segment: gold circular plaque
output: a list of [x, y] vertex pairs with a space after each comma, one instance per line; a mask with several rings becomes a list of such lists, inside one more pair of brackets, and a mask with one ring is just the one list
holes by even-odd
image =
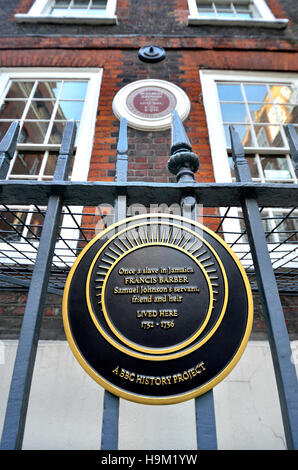
[[252, 324], [253, 308], [251, 291], [245, 271], [235, 254], [219, 236], [206, 227], [183, 217], [164, 214], [150, 214], [132, 217], [111, 226], [89, 242], [75, 262], [68, 277], [63, 298], [63, 317], [66, 335], [73, 353], [90, 376], [112, 393], [136, 402], [155, 404], [175, 403], [192, 398], [208, 391], [228, 374], [240, 359], [248, 340]]

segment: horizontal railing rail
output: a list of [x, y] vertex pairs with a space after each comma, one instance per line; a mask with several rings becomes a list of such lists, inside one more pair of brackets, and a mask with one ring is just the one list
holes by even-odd
[[150, 204], [168, 204], [179, 203], [184, 193], [191, 190], [196, 198], [206, 207], [216, 207], [239, 206], [243, 197], [253, 197], [257, 199], [260, 206], [275, 207], [290, 207], [298, 205], [298, 184], [280, 184], [258, 183], [251, 182], [247, 183], [174, 183], [106, 182], [55, 181], [43, 181], [39, 182], [23, 180], [0, 181], [0, 192], [1, 204], [18, 205], [34, 204], [46, 205], [50, 196], [55, 195], [61, 196], [65, 205], [76, 205], [95, 206], [106, 203], [113, 204], [116, 197], [121, 194], [127, 196], [127, 204], [142, 204], [146, 206]]

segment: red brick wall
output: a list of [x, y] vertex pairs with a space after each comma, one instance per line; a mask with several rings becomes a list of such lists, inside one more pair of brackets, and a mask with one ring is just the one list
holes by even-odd
[[[0, 339], [13, 339], [18, 338], [22, 322], [27, 296], [26, 292], [8, 291], [0, 291]], [[41, 339], [56, 339], [60, 340], [65, 339], [65, 335], [62, 321], [61, 302], [61, 296], [52, 294], [48, 294], [45, 307], [41, 331]], [[289, 334], [291, 339], [297, 339], [298, 323], [298, 296], [293, 296], [281, 295], [281, 301]], [[254, 319], [251, 339], [266, 339], [267, 337], [265, 322], [258, 295], [254, 295]]]

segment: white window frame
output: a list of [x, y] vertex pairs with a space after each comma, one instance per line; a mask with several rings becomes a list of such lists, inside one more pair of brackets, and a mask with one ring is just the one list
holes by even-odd
[[[36, 68], [12, 69], [0, 68], [0, 104], [5, 97], [9, 81], [20, 79], [24, 80], [28, 79], [41, 80], [88, 80], [88, 86], [86, 92], [85, 101], [75, 144], [75, 158], [70, 181], [87, 181], [91, 159], [94, 137], [98, 104], [102, 79], [102, 69], [97, 68], [95, 69], [88, 68], [80, 69], [60, 68], [40, 69]], [[71, 249], [75, 249], [78, 236], [78, 227], [81, 223], [82, 215], [75, 215], [76, 223], [70, 215], [64, 215], [63, 220], [63, 227], [61, 231], [61, 239], [66, 238]], [[60, 146], [55, 144], [40, 145], [36, 144], [18, 144], [17, 150], [35, 150], [40, 149], [54, 151], [59, 151]], [[29, 263], [26, 257], [22, 258], [18, 252], [20, 243], [14, 241], [11, 245], [16, 248], [16, 253], [10, 253], [11, 261], [1, 256], [0, 261], [7, 264], [13, 263], [14, 258], [19, 262], [25, 264]], [[56, 245], [61, 256], [68, 263], [74, 262], [74, 256], [66, 247], [63, 241], [58, 241]], [[27, 257], [32, 251], [32, 260], [35, 256], [37, 243], [33, 239], [26, 247], [26, 251]], [[7, 248], [5, 242], [0, 241], [0, 252], [4, 252]], [[70, 208], [77, 214], [82, 214], [83, 207]], [[19, 205], [11, 210], [16, 210], [21, 207]], [[58, 261], [55, 265], [59, 265]]]
[[107, 0], [107, 5], [105, 15], [97, 15], [87, 16], [89, 15], [75, 16], [68, 15], [54, 16], [49, 14], [50, 8], [51, 8], [52, 0], [35, 0], [32, 6], [26, 14], [15, 14], [15, 20], [18, 22], [27, 22], [60, 23], [68, 23], [75, 24], [73, 23], [96, 24], [117, 24], [116, 8], [117, 4], [117, 0]]
[[[216, 182], [221, 183], [232, 182], [232, 178], [228, 155], [226, 140], [219, 99], [217, 88], [217, 82], [221, 82], [225, 81], [239, 83], [239, 82], [266, 83], [283, 83], [298, 86], [298, 74], [243, 71], [201, 70], [200, 77], [202, 89], [203, 101], [206, 115], [208, 132], [214, 176]], [[237, 208], [231, 208], [229, 214], [231, 219], [223, 221], [223, 231], [231, 234], [229, 235], [225, 234], [225, 240], [229, 243], [234, 243], [239, 236], [240, 231], [240, 227]], [[289, 255], [284, 256], [280, 264], [297, 256], [298, 244], [286, 245], [289, 249]], [[289, 153], [289, 148], [270, 149], [270, 154], [276, 154]], [[249, 153], [261, 153], [268, 154], [269, 152], [263, 149], [251, 148]], [[247, 252], [249, 247], [244, 244], [236, 248], [240, 251]], [[298, 261], [291, 263], [291, 267], [298, 267]], [[226, 208], [220, 209], [221, 216], [225, 214]], [[277, 268], [279, 263], [275, 259], [274, 267]], [[275, 247], [268, 242], [269, 250]], [[280, 250], [284, 255], [284, 246], [281, 246]], [[280, 251], [277, 248], [275, 255]], [[231, 235], [234, 231], [236, 235]], [[234, 221], [232, 217], [235, 217]]]
[[[264, 0], [236, 0], [232, 3], [247, 4], [247, 1], [251, 3], [254, 9], [258, 13], [258, 17], [249, 19], [231, 18], [202, 18], [199, 14], [196, 0], [188, 0], [189, 11], [188, 24], [193, 25], [219, 25], [232, 26], [263, 27], [282, 29], [286, 27], [288, 23], [288, 19], [278, 19], [274, 16]], [[221, 0], [214, 0], [216, 4], [220, 4]]]

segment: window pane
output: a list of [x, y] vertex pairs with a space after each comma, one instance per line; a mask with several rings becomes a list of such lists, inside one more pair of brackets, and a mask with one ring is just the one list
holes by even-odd
[[248, 163], [251, 173], [252, 178], [260, 178], [261, 176], [259, 173], [257, 162], [255, 156], [246, 155], [246, 159]]
[[13, 167], [11, 171], [11, 175], [38, 175], [40, 170], [43, 154], [34, 152], [19, 152], [15, 161]]
[[199, 4], [197, 5], [199, 10], [204, 9], [208, 9], [208, 10], [212, 9], [212, 3], [211, 1], [209, 2], [202, 3], [200, 2], [196, 2]]
[[[251, 126], [247, 125], [234, 125], [235, 130], [238, 132], [240, 139], [241, 142], [244, 147], [254, 147], [254, 145], [251, 132]], [[227, 146], [231, 148], [231, 142], [230, 138], [229, 127], [224, 125], [225, 129], [226, 138]]]
[[12, 82], [9, 90], [7, 94], [6, 98], [28, 98], [31, 92], [34, 83], [33, 81], [29, 82], [25, 82], [21, 81], [19, 82]]
[[50, 145], [51, 144], [61, 144], [62, 139], [66, 124], [66, 122], [54, 122], [51, 132], [49, 140]]
[[254, 104], [253, 105], [249, 105], [249, 108], [252, 120], [255, 122], [260, 122], [276, 124], [279, 123], [275, 109], [273, 105], [259, 104], [261, 105]]
[[57, 153], [49, 153], [45, 169], [44, 174], [45, 175], [49, 176], [53, 176], [56, 168], [57, 163], [58, 155]]
[[278, 121], [282, 124], [291, 123], [298, 123], [298, 106], [275, 105], [275, 109], [278, 117]]
[[6, 133], [9, 128], [11, 124], [11, 121], [7, 122], [8, 121], [0, 121], [0, 139], [2, 139]]
[[91, 15], [105, 15], [105, 8], [101, 9], [101, 8], [92, 7], [88, 10], [88, 14]]
[[54, 102], [52, 101], [47, 101], [35, 100], [37, 101], [32, 101], [25, 119], [33, 119], [50, 120], [53, 112], [54, 106]]
[[242, 5], [240, 4], [238, 5], [234, 3], [234, 6], [237, 12], [249, 12], [250, 10], [250, 9], [249, 5]]
[[86, 6], [86, 8], [77, 8], [73, 7], [67, 11], [68, 16], [78, 17], [85, 16], [90, 13]]
[[266, 86], [262, 85], [246, 84], [244, 86], [246, 97], [249, 102], [262, 102], [267, 101], [265, 102], [271, 101], [269, 97], [268, 91]]
[[4, 101], [1, 107], [0, 116], [1, 119], [20, 119], [22, 116], [27, 102], [25, 101]]
[[71, 2], [71, 0], [54, 0], [55, 7], [56, 6], [68, 6]]
[[221, 101], [243, 101], [240, 85], [224, 84], [219, 84], [217, 85], [219, 97]]
[[272, 125], [264, 126], [266, 125], [260, 126], [255, 125], [254, 128], [256, 133], [258, 145], [261, 147], [284, 147], [284, 143], [282, 139], [282, 137], [280, 133], [280, 128], [281, 127]]
[[243, 104], [222, 103], [221, 106], [222, 115], [224, 123], [225, 122], [246, 122], [248, 121], [248, 117], [246, 111], [245, 105]]
[[44, 221], [44, 217], [41, 213], [33, 212], [29, 223], [28, 226], [29, 228], [28, 233], [26, 238], [33, 238], [40, 237], [43, 223]]
[[275, 103], [290, 103], [297, 104], [298, 100], [298, 90], [293, 87], [292, 87], [285, 85], [271, 85], [270, 89], [273, 99]]
[[32, 121], [25, 121], [23, 126], [22, 131], [24, 138], [23, 143], [30, 143], [43, 144], [44, 142], [45, 136], [48, 128], [49, 122], [45, 122], [39, 121], [36, 122]]
[[241, 19], [251, 19], [253, 17], [252, 13], [247, 13], [237, 12], [237, 17]]
[[67, 120], [71, 119], [80, 120], [84, 103], [85, 102], [73, 101], [61, 101], [60, 100], [58, 109], [55, 118], [57, 120], [61, 119], [62, 120]]
[[275, 218], [272, 222], [274, 229], [274, 233], [278, 233], [279, 241], [283, 241], [288, 240], [288, 242], [298, 242], [298, 223], [297, 216], [292, 215], [285, 219], [285, 215], [281, 212], [274, 211], [274, 217], [279, 217], [281, 219]]
[[33, 99], [53, 99], [57, 98], [59, 90], [61, 85], [61, 81], [40, 81], [37, 86], [36, 90], [34, 94]]
[[70, 11], [66, 8], [53, 8], [51, 11], [51, 15], [54, 16], [63, 16], [63, 14], [68, 14], [68, 11]]
[[221, 5], [216, 6], [217, 12], [222, 12], [220, 11], [227, 12], [231, 12], [233, 11], [230, 5], [230, 3], [228, 3], [226, 4]]
[[261, 162], [264, 173], [265, 178], [273, 180], [284, 179], [292, 179], [291, 175], [287, 160], [285, 157], [261, 157]]
[[235, 16], [233, 12], [232, 11], [228, 12], [226, 12], [218, 11], [217, 16], [219, 18], [225, 18], [229, 19], [231, 18], [235, 18]]
[[92, 2], [92, 6], [96, 8], [102, 8], [100, 9], [106, 8], [107, 1], [105, 0], [93, 0]]
[[88, 6], [90, 2], [89, 0], [73, 0], [72, 8], [83, 7], [88, 8]]
[[10, 242], [20, 241], [20, 235], [22, 234], [27, 214], [23, 212], [15, 210], [16, 211], [4, 212], [0, 211], [0, 238]]
[[210, 10], [211, 11], [205, 11], [199, 12], [199, 16], [203, 18], [216, 18], [216, 14], [215, 12]]
[[59, 99], [64, 100], [70, 99], [69, 100], [77, 99], [84, 100], [86, 92], [87, 86], [87, 82], [65, 82], [63, 86], [62, 92]]

